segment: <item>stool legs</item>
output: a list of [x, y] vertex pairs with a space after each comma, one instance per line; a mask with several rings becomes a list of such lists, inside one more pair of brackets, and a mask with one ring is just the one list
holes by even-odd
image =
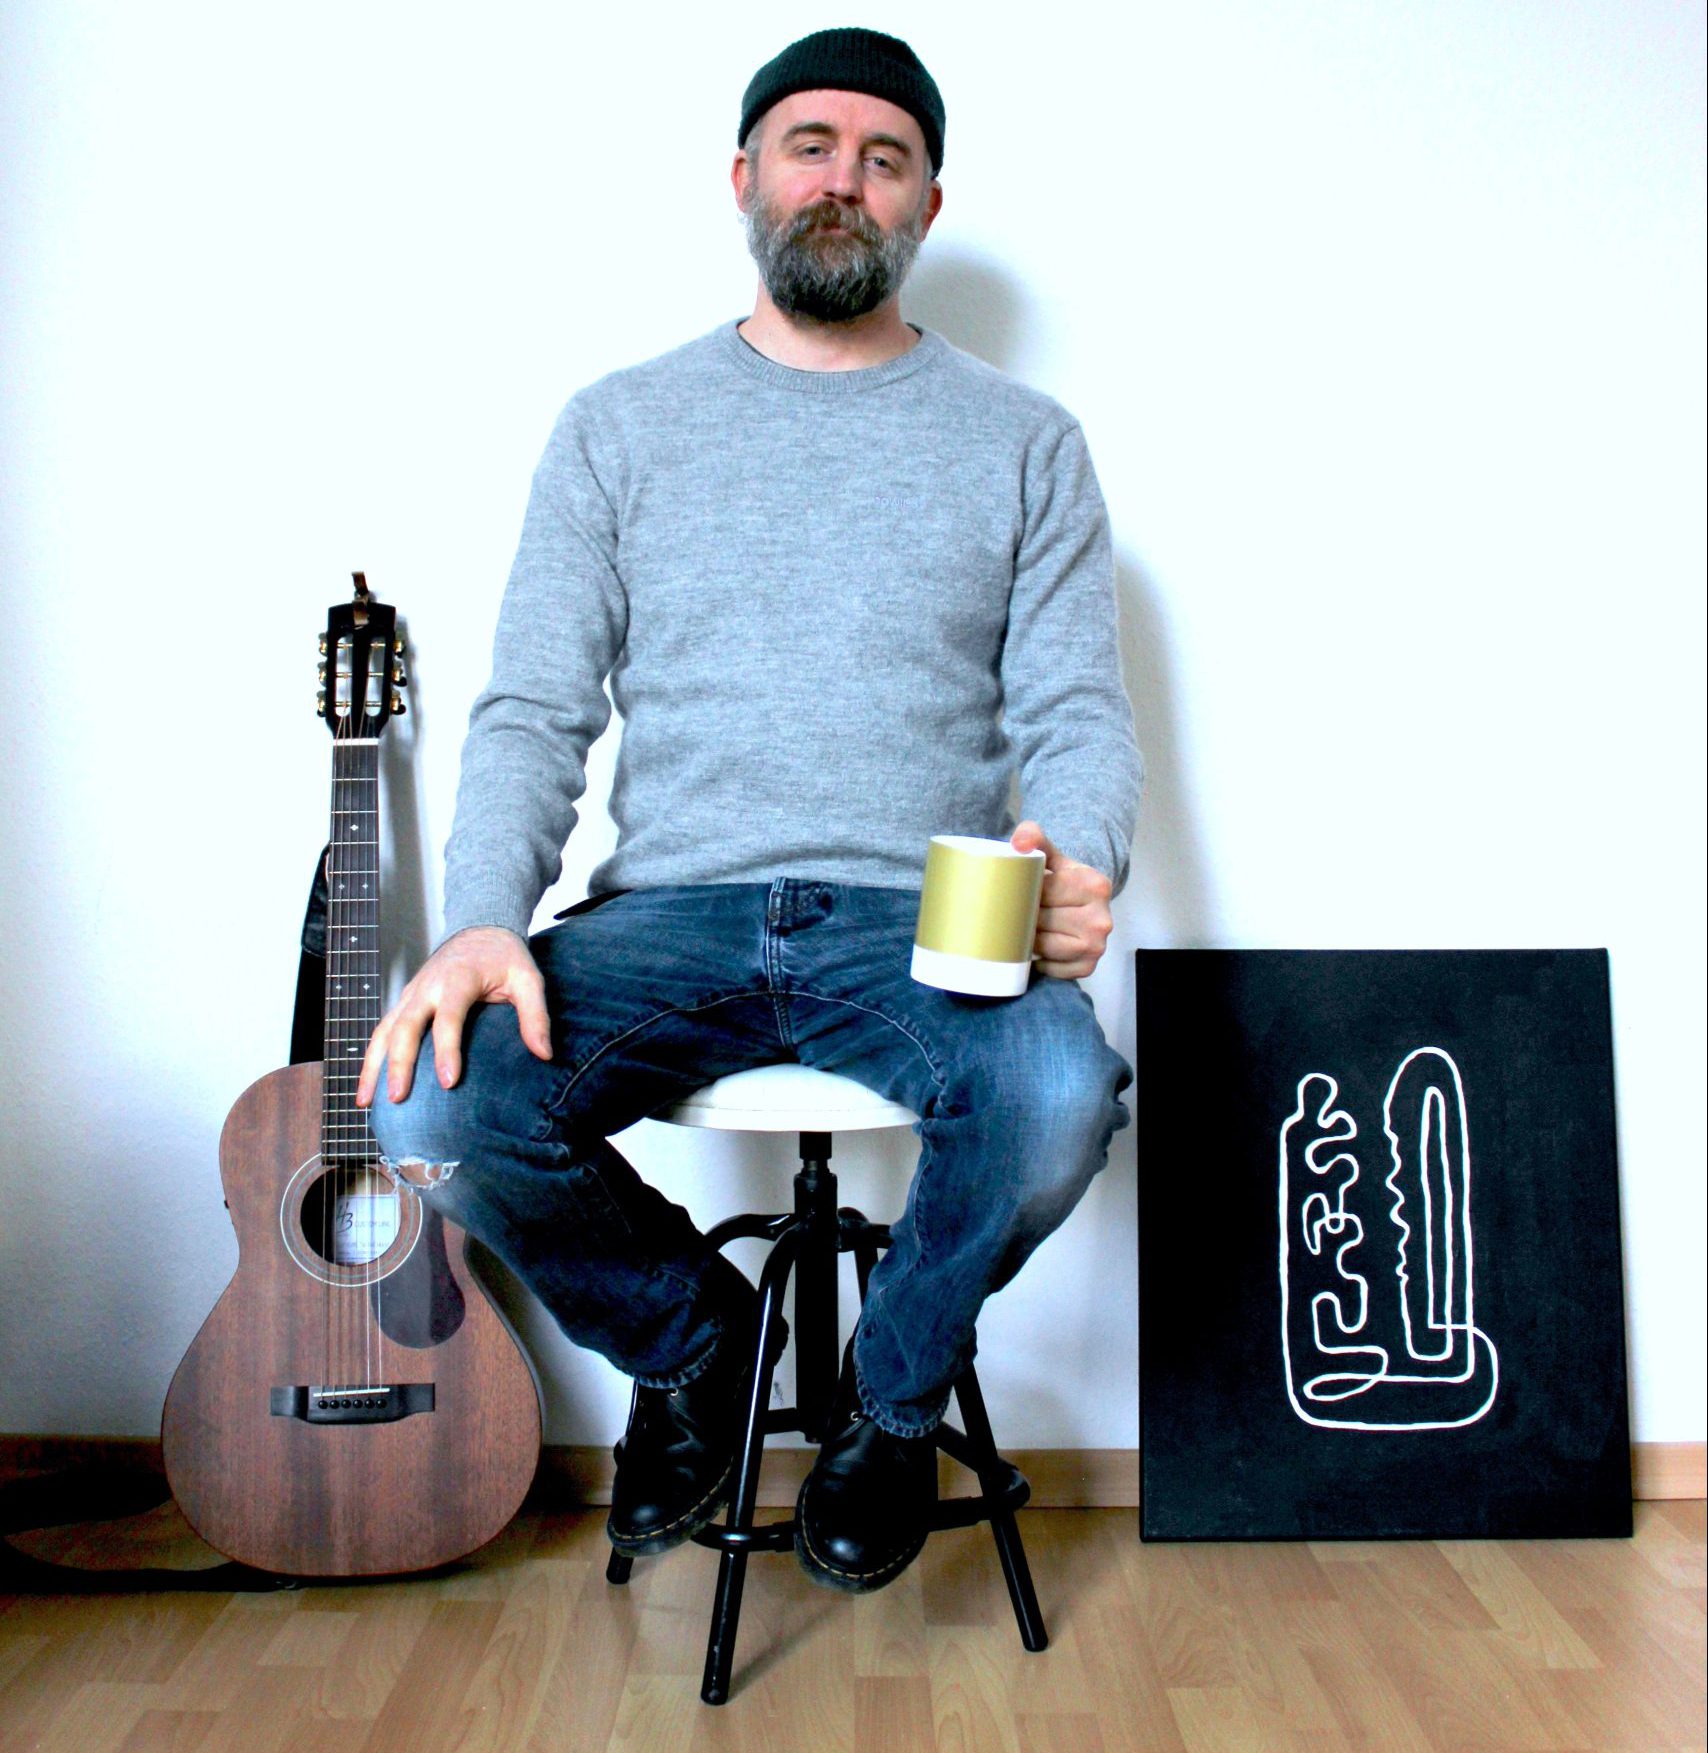
[[[771, 1430], [796, 1429], [822, 1442], [840, 1371], [836, 1290], [838, 1253], [853, 1251], [862, 1303], [880, 1250], [889, 1244], [889, 1230], [852, 1209], [838, 1210], [828, 1134], [802, 1133], [802, 1168], [795, 1178], [795, 1208], [791, 1213], [731, 1218], [713, 1228], [707, 1239], [718, 1248], [739, 1235], [767, 1239], [772, 1245], [760, 1277], [760, 1329], [752, 1381], [726, 1520], [694, 1536], [698, 1543], [719, 1548], [720, 1562], [701, 1691], [708, 1705], [727, 1702], [748, 1556], [753, 1550], [792, 1550], [793, 1523], [753, 1526], [764, 1440]], [[938, 1504], [932, 1531], [989, 1521], [1023, 1645], [1031, 1653], [1046, 1649], [1048, 1640], [1014, 1514], [1029, 1494], [1023, 1477], [997, 1453], [977, 1377], [970, 1365], [953, 1387], [965, 1431], [941, 1424], [936, 1446], [977, 1474], [981, 1495]], [[773, 1415], [769, 1410], [782, 1300], [793, 1273], [797, 1405]], [[633, 1559], [612, 1552], [605, 1573], [610, 1584], [627, 1582]]]
[[[738, 1539], [720, 1541], [721, 1556], [700, 1695], [705, 1703], [721, 1704], [727, 1701], [748, 1553], [738, 1537], [752, 1533], [772, 1380], [774, 1351], [771, 1340], [779, 1320], [782, 1291], [794, 1264], [802, 1232], [792, 1229], [777, 1239], [766, 1261], [760, 1280], [761, 1307], [758, 1346], [742, 1440], [736, 1456], [737, 1473], [724, 1532]], [[797, 1299], [797, 1324], [801, 1316]]]
[[840, 1242], [835, 1175], [829, 1170], [831, 1135], [804, 1131], [800, 1136], [802, 1167], [794, 1178], [797, 1250], [793, 1295], [796, 1397], [800, 1431], [812, 1441], [821, 1441], [834, 1399], [840, 1362], [837, 1284], [837, 1260]]
[[1048, 1638], [1013, 1512], [1007, 1505], [1002, 1494], [1004, 1482], [997, 1471], [1003, 1466], [998, 1455], [980, 1387], [970, 1366], [955, 1385], [955, 1394], [969, 1444], [979, 1463], [976, 1469], [988, 1506], [988, 1517], [1024, 1648], [1034, 1654], [1047, 1648]]

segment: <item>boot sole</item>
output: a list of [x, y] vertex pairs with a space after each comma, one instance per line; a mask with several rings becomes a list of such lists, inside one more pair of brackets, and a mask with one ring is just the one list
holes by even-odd
[[[686, 1543], [710, 1523], [727, 1504], [736, 1458], [745, 1432], [738, 1430], [722, 1474], [706, 1496], [674, 1521], [642, 1535], [618, 1532], [607, 1520], [607, 1539], [615, 1551], [626, 1557], [652, 1556], [666, 1552]], [[787, 1344], [789, 1329], [787, 1320], [779, 1316], [774, 1340], [768, 1351], [769, 1364], [773, 1372]], [[737, 1392], [738, 1402], [745, 1402], [751, 1387], [752, 1378], [750, 1373], [743, 1377]]]
[[635, 1557], [661, 1554], [687, 1542], [714, 1519], [727, 1502], [730, 1481], [734, 1468], [733, 1450], [721, 1476], [708, 1495], [675, 1521], [641, 1536], [620, 1533], [607, 1522], [607, 1538], [613, 1549], [624, 1556]]
[[929, 1535], [929, 1528], [897, 1556], [874, 1570], [863, 1572], [850, 1571], [836, 1566], [813, 1550], [807, 1531], [807, 1501], [810, 1478], [803, 1485], [797, 1501], [794, 1544], [798, 1560], [810, 1579], [822, 1586], [846, 1593], [857, 1594], [874, 1592], [886, 1586], [904, 1572], [921, 1553]]

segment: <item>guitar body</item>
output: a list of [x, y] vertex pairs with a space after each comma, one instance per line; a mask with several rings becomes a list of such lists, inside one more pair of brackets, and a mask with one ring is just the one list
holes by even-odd
[[323, 1215], [340, 1173], [322, 1165], [323, 1067], [315, 1062], [274, 1071], [249, 1087], [228, 1115], [220, 1145], [221, 1178], [240, 1249], [238, 1270], [180, 1364], [166, 1398], [162, 1432], [168, 1482], [195, 1531], [222, 1553], [257, 1568], [300, 1577], [377, 1576], [425, 1569], [457, 1559], [494, 1537], [516, 1513], [533, 1477], [540, 1447], [540, 1402], [531, 1366], [464, 1259], [465, 1238], [406, 1192], [394, 1192], [378, 1252], [354, 1263], [339, 1260]]

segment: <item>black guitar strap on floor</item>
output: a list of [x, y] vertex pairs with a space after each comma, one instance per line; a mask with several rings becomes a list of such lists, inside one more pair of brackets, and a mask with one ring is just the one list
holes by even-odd
[[[143, 1567], [126, 1569], [82, 1567], [39, 1558], [11, 1544], [11, 1535], [48, 1528], [115, 1522], [159, 1508], [171, 1495], [164, 1477], [145, 1468], [109, 1463], [82, 1465], [50, 1474], [30, 1475], [0, 1485], [0, 1591], [23, 1594], [93, 1594], [165, 1591], [269, 1592], [298, 1587], [300, 1583], [230, 1560], [198, 1568]], [[290, 1064], [323, 1059], [328, 845], [316, 862], [303, 924], [291, 1037]]]
[[171, 1497], [164, 1477], [139, 1467], [91, 1464], [46, 1475], [24, 1477], [0, 1486], [0, 1592], [15, 1594], [101, 1594], [169, 1591], [272, 1592], [301, 1586], [293, 1579], [280, 1577], [231, 1560], [197, 1568], [146, 1567], [100, 1568], [64, 1564], [34, 1556], [11, 1544], [10, 1535], [47, 1528], [115, 1522], [153, 1510]]

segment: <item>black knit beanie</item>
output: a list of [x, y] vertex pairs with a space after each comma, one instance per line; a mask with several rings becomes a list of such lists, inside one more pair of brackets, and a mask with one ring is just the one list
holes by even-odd
[[945, 121], [944, 105], [936, 83], [910, 47], [902, 40], [863, 28], [837, 28], [818, 31], [795, 42], [757, 72], [744, 92], [737, 143], [743, 142], [756, 119], [781, 99], [802, 91], [824, 89], [855, 91], [882, 98], [911, 113], [923, 131], [934, 177], [942, 168]]

